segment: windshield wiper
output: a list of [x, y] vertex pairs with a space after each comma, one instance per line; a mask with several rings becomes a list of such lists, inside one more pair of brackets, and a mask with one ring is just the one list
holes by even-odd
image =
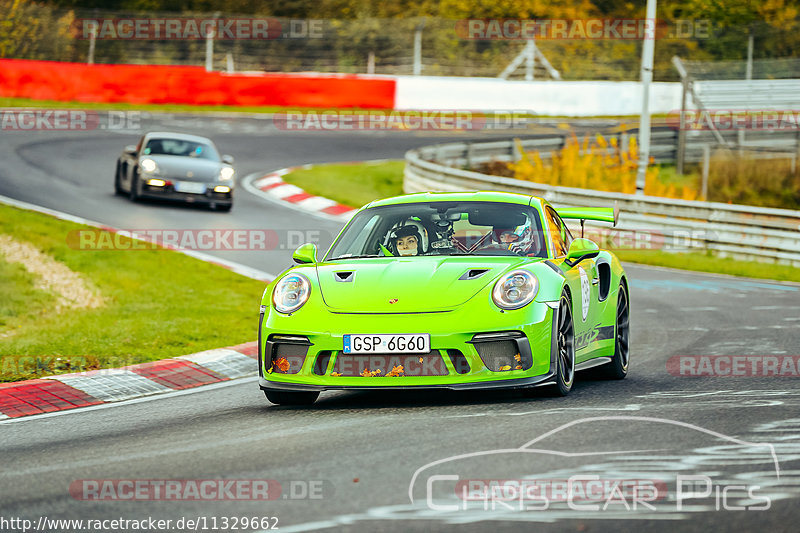
[[372, 258], [383, 257], [376, 254], [371, 254], [369, 255], [358, 255], [344, 256], [340, 256], [335, 258], [327, 259], [330, 261], [344, 259], [351, 259], [368, 258]]

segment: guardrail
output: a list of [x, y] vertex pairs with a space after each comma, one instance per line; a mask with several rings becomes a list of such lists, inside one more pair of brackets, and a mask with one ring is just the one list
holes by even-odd
[[[609, 206], [618, 203], [621, 214], [617, 228], [591, 235], [608, 239], [603, 245], [618, 243], [621, 234], [630, 247], [646, 249], [660, 248], [669, 251], [711, 250], [741, 259], [788, 264], [800, 267], [800, 211], [654, 197], [552, 186], [505, 177], [493, 176], [459, 168], [493, 160], [518, 160], [516, 143], [511, 140], [477, 143], [450, 143], [423, 147], [406, 152], [403, 190], [407, 193], [433, 191], [500, 190], [542, 197], [556, 206]], [[564, 137], [521, 140], [523, 150], [540, 150], [543, 157], [563, 146]], [[653, 133], [653, 153], [670, 160], [664, 142], [665, 134]], [[687, 153], [693, 154], [698, 148], [695, 144]], [[674, 155], [674, 143], [671, 150]]]

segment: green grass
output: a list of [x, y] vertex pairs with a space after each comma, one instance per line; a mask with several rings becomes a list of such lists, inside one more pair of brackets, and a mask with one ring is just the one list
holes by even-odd
[[[313, 194], [333, 199], [346, 205], [360, 206], [374, 199], [403, 194], [402, 185], [403, 161], [392, 161], [384, 163], [342, 164], [317, 165], [309, 169], [299, 170], [286, 175], [282, 179], [300, 187]], [[800, 268], [788, 266], [718, 258], [704, 253], [671, 253], [660, 251], [620, 250], [615, 252], [622, 261], [697, 271], [718, 273], [746, 277], [800, 282]], [[677, 182], [690, 178], [674, 175], [674, 167], [667, 167], [667, 175]]]
[[19, 264], [6, 262], [0, 253], [0, 381], [13, 381], [50, 374], [122, 366], [252, 341], [256, 336], [256, 308], [265, 284], [176, 252], [160, 249], [132, 250], [79, 250], [69, 246], [67, 240], [69, 232], [87, 227], [38, 213], [0, 205], [0, 232], [30, 243], [93, 282], [105, 300], [105, 306], [97, 309], [73, 310], [57, 313], [53, 309], [55, 297], [35, 287], [35, 278]]
[[329, 198], [345, 205], [360, 207], [375, 199], [379, 199], [403, 194], [402, 188], [404, 161], [390, 161], [386, 162], [355, 164], [351, 163], [318, 165], [308, 169], [298, 170], [283, 176], [284, 181], [294, 184], [312, 194]]

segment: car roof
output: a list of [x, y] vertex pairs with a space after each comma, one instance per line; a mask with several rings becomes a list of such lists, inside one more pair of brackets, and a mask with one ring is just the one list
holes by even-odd
[[448, 202], [491, 202], [510, 203], [522, 205], [526, 205], [541, 206], [541, 199], [527, 195], [515, 193], [495, 191], [472, 191], [470, 192], [422, 192], [399, 196], [373, 201], [364, 208], [368, 208], [413, 203]]
[[148, 140], [154, 138], [162, 138], [197, 142], [211, 144], [215, 144], [210, 139], [205, 137], [189, 134], [170, 132], [165, 132], [158, 131], [154, 132], [149, 132], [145, 135]]

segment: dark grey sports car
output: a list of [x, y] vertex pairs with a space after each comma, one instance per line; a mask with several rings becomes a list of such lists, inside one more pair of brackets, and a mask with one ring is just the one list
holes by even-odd
[[162, 132], [149, 132], [142, 137], [136, 146], [127, 146], [117, 161], [114, 184], [116, 195], [127, 194], [132, 201], [146, 197], [208, 204], [211, 208], [227, 211], [232, 208], [235, 172], [232, 156], [220, 155], [212, 140], [204, 137], [186, 134]]

